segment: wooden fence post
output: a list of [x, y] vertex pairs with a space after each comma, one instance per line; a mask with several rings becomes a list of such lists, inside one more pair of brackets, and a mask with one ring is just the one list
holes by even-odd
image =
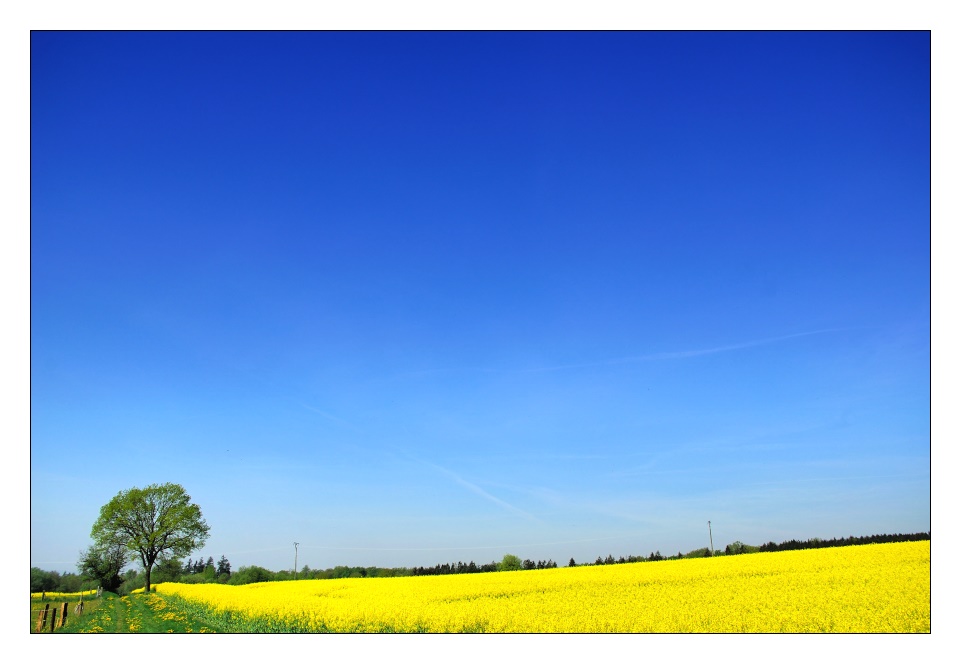
[[63, 602], [61, 606], [61, 610], [60, 617], [57, 627], [60, 628], [64, 627], [66, 623], [68, 612], [68, 602]]
[[38, 632], [42, 632], [45, 626], [47, 616], [47, 612], [49, 609], [49, 602], [44, 608], [39, 611], [36, 627]]
[[55, 625], [57, 617], [57, 610], [55, 606], [51, 611], [50, 620], [50, 631], [53, 632], [55, 628]]

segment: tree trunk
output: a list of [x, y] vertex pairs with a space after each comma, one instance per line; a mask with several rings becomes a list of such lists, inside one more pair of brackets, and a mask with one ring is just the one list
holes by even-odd
[[152, 565], [150, 565], [145, 568], [145, 592], [150, 593], [150, 583], [151, 571]]

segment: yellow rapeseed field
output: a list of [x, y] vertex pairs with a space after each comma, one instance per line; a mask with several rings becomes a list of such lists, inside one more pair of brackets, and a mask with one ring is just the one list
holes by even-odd
[[52, 591], [43, 593], [39, 592], [31, 593], [31, 600], [39, 600], [44, 599], [54, 601], [72, 600], [77, 601], [81, 599], [90, 599], [95, 598], [97, 594], [97, 590], [86, 590], [70, 593], [52, 592]]
[[234, 632], [511, 632], [534, 633], [660, 632], [673, 633], [708, 632], [930, 632], [930, 542], [896, 543], [601, 566], [441, 576], [270, 582], [240, 586], [161, 583], [157, 592], [202, 614], [205, 620]]

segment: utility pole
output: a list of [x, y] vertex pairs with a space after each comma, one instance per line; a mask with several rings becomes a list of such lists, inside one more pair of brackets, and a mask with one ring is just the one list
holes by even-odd
[[295, 556], [294, 573], [294, 577], [296, 581], [297, 575], [297, 548], [299, 544], [300, 543], [294, 542], [295, 550]]
[[710, 546], [711, 556], [714, 557], [713, 541], [711, 529], [711, 522], [709, 519], [708, 524], [709, 528]]

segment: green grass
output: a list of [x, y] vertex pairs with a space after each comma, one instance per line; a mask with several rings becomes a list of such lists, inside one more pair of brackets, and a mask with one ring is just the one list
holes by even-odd
[[[83, 615], [75, 616], [73, 602], [68, 608], [68, 618], [65, 627], [56, 629], [53, 633], [209, 633], [217, 631], [214, 627], [189, 615], [181, 609], [167, 603], [165, 599], [154, 593], [136, 593], [122, 597], [106, 592], [100, 600], [85, 600]], [[36, 620], [38, 611], [47, 603], [60, 610], [60, 603], [31, 600], [31, 632], [36, 632]], [[48, 617], [45, 633], [50, 633], [50, 622]]]

